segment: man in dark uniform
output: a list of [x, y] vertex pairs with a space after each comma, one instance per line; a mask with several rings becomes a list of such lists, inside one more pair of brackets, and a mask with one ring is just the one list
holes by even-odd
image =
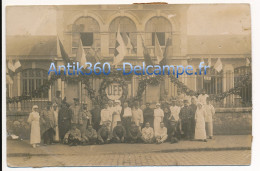
[[93, 127], [95, 130], [99, 130], [100, 126], [101, 114], [100, 116], [101, 112], [101, 109], [98, 104], [99, 103], [94, 103], [94, 107], [93, 108], [90, 112], [92, 116], [92, 123]]
[[124, 125], [123, 127], [121, 121], [117, 121], [117, 125], [113, 130], [113, 142], [118, 143], [123, 143], [125, 140], [126, 135], [126, 131], [124, 127]]
[[195, 131], [195, 126], [196, 124], [195, 119], [195, 115], [197, 108], [196, 101], [196, 97], [192, 97], [191, 99], [191, 103], [190, 107], [191, 111], [191, 138], [194, 139]]
[[184, 139], [192, 139], [191, 132], [191, 121], [192, 115], [191, 110], [188, 104], [189, 103], [187, 99], [184, 99], [184, 104], [183, 108], [181, 108], [180, 112], [179, 116], [180, 114], [181, 124], [181, 128], [183, 132], [183, 135]]
[[129, 131], [127, 139], [127, 142], [132, 143], [138, 143], [142, 142], [141, 135], [142, 137], [140, 130], [138, 126], [137, 127], [134, 121], [133, 123], [132, 121], [131, 126], [128, 131]]
[[111, 132], [109, 126], [110, 126], [110, 122], [107, 121], [107, 123], [106, 121], [98, 131], [98, 144], [106, 144], [110, 143], [111, 139], [111, 135], [112, 137]]
[[153, 128], [153, 124], [154, 118], [153, 119], [154, 111], [151, 107], [150, 109], [150, 103], [146, 103], [146, 107], [143, 111], [144, 123], [145, 123], [149, 122], [151, 127]]
[[69, 130], [71, 126], [71, 118], [72, 112], [70, 108], [69, 109], [69, 105], [66, 101], [66, 99], [63, 99], [62, 103], [61, 104], [61, 108], [59, 109], [58, 120], [59, 134], [61, 142], [62, 142], [65, 135]]

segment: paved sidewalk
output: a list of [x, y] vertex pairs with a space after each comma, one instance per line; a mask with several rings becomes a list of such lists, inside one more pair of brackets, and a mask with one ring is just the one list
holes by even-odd
[[245, 165], [250, 164], [251, 154], [251, 136], [243, 135], [231, 136], [215, 136], [214, 139], [207, 142], [191, 141], [181, 141], [176, 144], [165, 143], [160, 145], [154, 144], [114, 144], [102, 145], [80, 146], [75, 146], [71, 147], [66, 145], [58, 144], [47, 146], [41, 146], [35, 149], [30, 146], [28, 141], [23, 141], [7, 140], [7, 161], [9, 166], [17, 167], [30, 166], [36, 167], [49, 166], [132, 166], [139, 165], [137, 166], [156, 165], [240, 165]]

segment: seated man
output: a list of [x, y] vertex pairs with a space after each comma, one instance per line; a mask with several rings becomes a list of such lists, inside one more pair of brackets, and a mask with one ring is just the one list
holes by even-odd
[[152, 127], [150, 127], [150, 123], [148, 121], [145, 125], [145, 126], [142, 130], [142, 139], [144, 142], [145, 143], [153, 143], [154, 139], [154, 132]]
[[178, 123], [178, 122], [173, 119], [170, 121], [169, 128], [167, 131], [168, 133], [168, 138], [171, 143], [176, 143], [178, 142], [178, 138], [179, 136], [177, 131]]
[[128, 131], [128, 135], [127, 142], [132, 143], [136, 143], [141, 142], [141, 133], [139, 128], [140, 127], [136, 125], [134, 121], [133, 123], [132, 121], [131, 126]]
[[81, 142], [81, 133], [79, 129], [77, 129], [76, 124], [73, 124], [71, 129], [65, 134], [64, 139], [64, 143], [67, 144], [71, 145], [72, 146], [76, 146], [80, 144]]
[[89, 124], [85, 132], [82, 136], [83, 142], [90, 145], [95, 144], [96, 144], [97, 140], [97, 133], [95, 129], [94, 130], [91, 124]]
[[168, 137], [167, 133], [167, 129], [168, 128], [164, 127], [164, 123], [162, 122], [160, 123], [160, 127], [155, 133], [155, 135], [156, 143], [159, 144], [163, 143], [167, 138]]
[[122, 125], [121, 121], [117, 121], [117, 125], [113, 130], [113, 142], [118, 143], [123, 143], [125, 139], [126, 135], [126, 131], [124, 127]]
[[106, 121], [98, 131], [98, 137], [97, 135], [98, 139], [98, 144], [106, 144], [110, 143], [111, 138], [110, 123], [109, 121]]

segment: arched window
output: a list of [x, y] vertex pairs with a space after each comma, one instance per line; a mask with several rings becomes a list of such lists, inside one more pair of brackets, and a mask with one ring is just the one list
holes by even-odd
[[85, 51], [86, 51], [86, 55], [87, 54], [91, 47], [98, 48], [96, 47], [100, 47], [100, 36], [99, 31], [100, 33], [100, 27], [98, 23], [94, 18], [90, 17], [81, 17], [75, 21], [72, 27], [72, 54], [76, 54], [77, 53], [77, 49], [79, 45], [79, 41], [81, 40]]
[[155, 42], [155, 34], [157, 35], [159, 42], [161, 46], [165, 46], [167, 40], [171, 34], [172, 28], [171, 24], [166, 18], [162, 17], [152, 17], [146, 24], [145, 29], [146, 35], [145, 33], [146, 45], [149, 46], [154, 46]]
[[[40, 69], [25, 69], [27, 70], [23, 70], [21, 74], [21, 86], [22, 94], [25, 95], [32, 95], [30, 94], [34, 91], [33, 90], [37, 89], [43, 85], [48, 79], [48, 75], [46, 70]], [[48, 98], [48, 90], [47, 90], [35, 97], [32, 98]]]
[[[129, 18], [127, 17], [116, 17], [110, 24], [109, 29], [110, 33], [109, 40], [109, 54], [114, 54], [116, 39], [116, 34], [118, 30], [119, 24], [120, 26], [120, 31], [126, 45], [128, 50], [128, 54], [130, 55], [132, 54], [136, 54], [137, 36], [136, 31], [137, 31], [135, 23]], [[130, 41], [127, 40], [129, 37]]]

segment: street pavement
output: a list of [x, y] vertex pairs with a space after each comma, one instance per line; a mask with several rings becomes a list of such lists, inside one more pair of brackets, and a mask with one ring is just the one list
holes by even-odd
[[62, 144], [58, 144], [47, 146], [41, 146], [34, 149], [30, 146], [29, 141], [7, 140], [7, 163], [9, 167], [33, 167], [56, 166], [156, 166], [163, 165], [161, 166], [192, 165], [249, 165], [251, 160], [251, 136], [243, 135], [233, 135], [231, 136], [215, 136], [214, 139], [207, 142], [191, 141], [181, 141], [176, 144], [165, 143], [160, 145], [154, 144], [112, 144], [102, 145], [80, 146], [67, 146]]

